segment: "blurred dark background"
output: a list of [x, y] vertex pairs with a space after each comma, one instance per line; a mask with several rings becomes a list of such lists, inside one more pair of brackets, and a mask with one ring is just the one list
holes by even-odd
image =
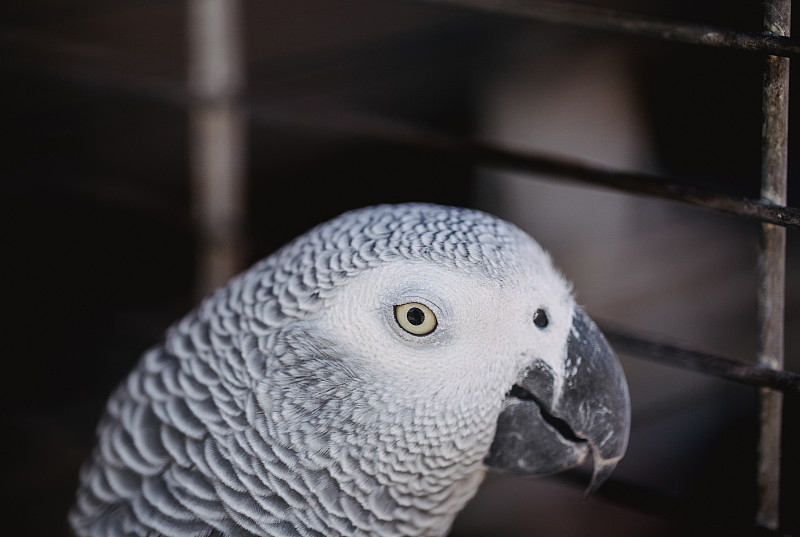
[[[238, 101], [245, 115], [244, 200], [236, 241], [241, 269], [310, 227], [348, 209], [381, 202], [424, 201], [483, 208], [518, 223], [550, 249], [591, 314], [607, 323], [749, 361], [755, 356], [758, 224], [659, 201], [475, 167], [450, 154], [402, 143], [403, 128], [499, 141], [625, 169], [663, 173], [722, 193], [759, 197], [761, 59], [757, 55], [613, 35], [420, 2], [395, 0], [247, 1], [242, 3], [245, 84]], [[205, 289], [199, 267], [206, 237], [200, 232], [191, 173], [191, 99], [186, 2], [167, 0], [6, 0], [0, 7], [0, 123], [4, 131], [0, 168], [6, 276], [5, 373], [1, 375], [4, 532], [11, 535], [68, 536], [65, 519], [76, 485], [78, 468], [93, 444], [93, 430], [109, 392], [170, 324], [191, 309]], [[606, 488], [583, 503], [579, 476], [530, 481], [492, 476], [457, 522], [452, 535], [754, 535], [757, 398], [753, 388], [622, 356], [631, 387], [634, 421], [629, 453]], [[623, 0], [594, 4], [753, 32], [760, 31], [762, 6], [717, 0], [640, 3]], [[785, 402], [782, 530], [800, 534], [798, 397], [788, 395]], [[790, 230], [787, 297], [787, 370], [800, 371], [800, 253], [796, 231]], [[797, 175], [797, 150], [791, 150], [790, 179]], [[790, 206], [799, 203], [790, 181]]]

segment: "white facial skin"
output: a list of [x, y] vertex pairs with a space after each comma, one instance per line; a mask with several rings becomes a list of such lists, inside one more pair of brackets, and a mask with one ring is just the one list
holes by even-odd
[[[528, 364], [537, 358], [545, 361], [552, 369], [557, 379], [563, 378], [565, 345], [571, 325], [574, 303], [569, 287], [557, 272], [531, 249], [520, 264], [527, 269], [513, 273], [502, 279], [492, 279], [428, 261], [401, 261], [387, 264], [363, 273], [347, 284], [323, 312], [320, 320], [326, 331], [336, 335], [336, 341], [345, 345], [351, 363], [394, 386], [405, 386], [420, 398], [458, 398], [468, 396], [476, 404], [497, 408], [506, 393]], [[410, 334], [396, 321], [394, 306], [418, 301], [428, 307], [436, 316], [437, 326], [430, 334], [422, 336]], [[546, 310], [549, 322], [545, 329], [535, 326], [532, 319], [539, 308]], [[554, 389], [557, 399], [560, 386]]]

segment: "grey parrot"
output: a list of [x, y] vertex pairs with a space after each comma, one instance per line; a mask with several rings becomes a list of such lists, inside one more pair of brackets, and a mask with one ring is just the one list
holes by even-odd
[[185, 537], [298, 536], [442, 536], [448, 532], [456, 515], [474, 495], [488, 468], [532, 477], [550, 474], [592, 461], [592, 488], [604, 480], [622, 457], [628, 442], [630, 406], [626, 382], [618, 361], [596, 325], [577, 306], [570, 287], [538, 244], [516, 226], [479, 211], [426, 204], [381, 205], [349, 212], [307, 232], [235, 278], [168, 330], [164, 341], [146, 352], [136, 367], [111, 396], [97, 430], [98, 443], [80, 473], [80, 487], [68, 521], [80, 537], [155, 536]]

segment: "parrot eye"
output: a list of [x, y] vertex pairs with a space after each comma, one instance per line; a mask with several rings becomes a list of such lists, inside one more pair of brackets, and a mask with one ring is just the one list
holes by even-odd
[[395, 306], [394, 309], [395, 318], [400, 326], [407, 332], [416, 336], [424, 336], [429, 334], [434, 331], [437, 326], [437, 320], [435, 314], [428, 307], [423, 304], [414, 302], [404, 304]]
[[536, 327], [543, 329], [547, 327], [549, 323], [549, 319], [545, 310], [540, 308], [541, 309], [537, 309], [533, 316], [533, 322]]

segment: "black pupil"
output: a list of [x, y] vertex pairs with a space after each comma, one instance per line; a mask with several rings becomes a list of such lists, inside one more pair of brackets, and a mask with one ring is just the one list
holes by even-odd
[[548, 325], [549, 321], [546, 313], [543, 309], [539, 309], [534, 313], [533, 320], [534, 324], [539, 328], [544, 328]]
[[407, 315], [407, 319], [412, 325], [419, 326], [425, 321], [425, 315], [421, 308], [413, 307], [408, 310]]

